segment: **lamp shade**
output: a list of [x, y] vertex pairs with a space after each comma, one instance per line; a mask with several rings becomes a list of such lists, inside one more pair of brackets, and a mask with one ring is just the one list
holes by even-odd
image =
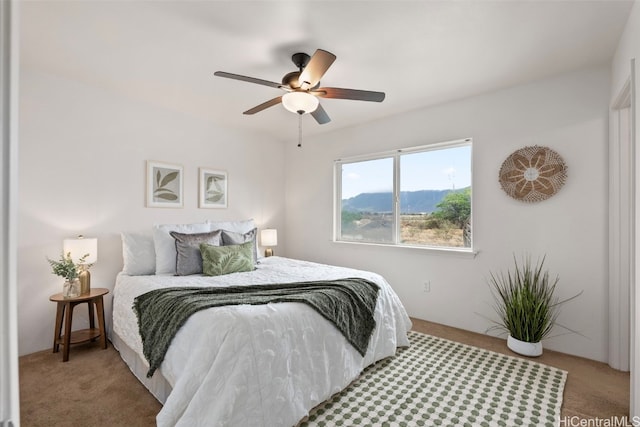
[[89, 255], [83, 260], [82, 264], [94, 264], [97, 260], [97, 238], [85, 238], [82, 236], [78, 236], [78, 238], [72, 239], [65, 239], [63, 242], [63, 252], [65, 255], [70, 252], [73, 263], [80, 264], [80, 258], [87, 254]]
[[289, 111], [300, 114], [310, 113], [316, 110], [319, 104], [317, 97], [301, 90], [297, 92], [290, 92], [282, 96], [282, 104]]
[[270, 247], [275, 246], [277, 246], [277, 230], [275, 229], [265, 229], [261, 231], [261, 240], [262, 246]]

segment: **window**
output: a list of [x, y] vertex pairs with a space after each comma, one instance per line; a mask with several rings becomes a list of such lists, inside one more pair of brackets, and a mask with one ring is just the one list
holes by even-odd
[[337, 241], [461, 249], [471, 249], [471, 139], [399, 150], [393, 152], [336, 161], [336, 204], [335, 227]]

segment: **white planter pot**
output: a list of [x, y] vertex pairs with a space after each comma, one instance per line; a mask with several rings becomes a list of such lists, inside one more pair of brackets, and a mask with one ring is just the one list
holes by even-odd
[[507, 341], [507, 347], [516, 353], [526, 356], [532, 357], [536, 357], [541, 355], [543, 351], [542, 342], [532, 343], [526, 342], [516, 339], [509, 335]]

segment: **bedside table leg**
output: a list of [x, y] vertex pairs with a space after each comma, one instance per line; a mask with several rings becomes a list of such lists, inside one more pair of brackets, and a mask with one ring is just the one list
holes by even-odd
[[105, 326], [104, 312], [103, 303], [103, 299], [101, 295], [100, 297], [96, 298], [95, 302], [97, 310], [98, 319], [100, 334], [101, 344], [103, 349], [107, 349], [107, 340]]
[[[87, 308], [88, 306], [88, 311], [89, 325], [90, 329], [94, 329], [95, 327], [95, 323], [94, 306], [95, 300], [93, 301], [88, 301]], [[95, 342], [95, 338], [90, 341]]]
[[61, 336], [62, 330], [62, 322], [64, 314], [66, 304], [61, 302], [57, 304], [56, 316], [53, 345], [53, 353], [57, 353], [59, 350], [59, 341]]
[[73, 314], [74, 304], [69, 303], [65, 315], [65, 327], [63, 357], [63, 362], [67, 362], [69, 359], [69, 355], [71, 334], [72, 318]]
[[89, 301], [88, 306], [88, 314], [90, 327], [91, 329], [95, 328], [94, 312], [94, 308], [92, 303], [93, 302]]

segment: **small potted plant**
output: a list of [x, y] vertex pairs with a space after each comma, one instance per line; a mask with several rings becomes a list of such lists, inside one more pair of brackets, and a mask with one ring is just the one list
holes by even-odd
[[525, 257], [520, 265], [514, 255], [515, 270], [505, 273], [495, 274], [491, 273], [489, 283], [494, 300], [494, 308], [500, 319], [490, 330], [495, 329], [506, 330], [508, 334], [507, 346], [516, 353], [533, 357], [542, 355], [542, 339], [548, 336], [555, 325], [561, 305], [579, 296], [582, 292], [572, 297], [561, 300], [554, 294], [560, 277], [551, 280], [548, 271], [543, 270], [545, 256], [533, 266], [529, 256]]
[[[71, 256], [71, 253], [61, 255], [59, 261], [52, 260], [48, 258], [47, 259], [52, 268], [53, 274], [66, 278], [63, 287], [63, 298], [73, 298], [80, 295], [80, 282], [78, 278], [79, 273], [78, 269], [78, 265], [75, 264]], [[87, 258], [89, 254], [86, 254], [78, 260], [80, 265]]]

